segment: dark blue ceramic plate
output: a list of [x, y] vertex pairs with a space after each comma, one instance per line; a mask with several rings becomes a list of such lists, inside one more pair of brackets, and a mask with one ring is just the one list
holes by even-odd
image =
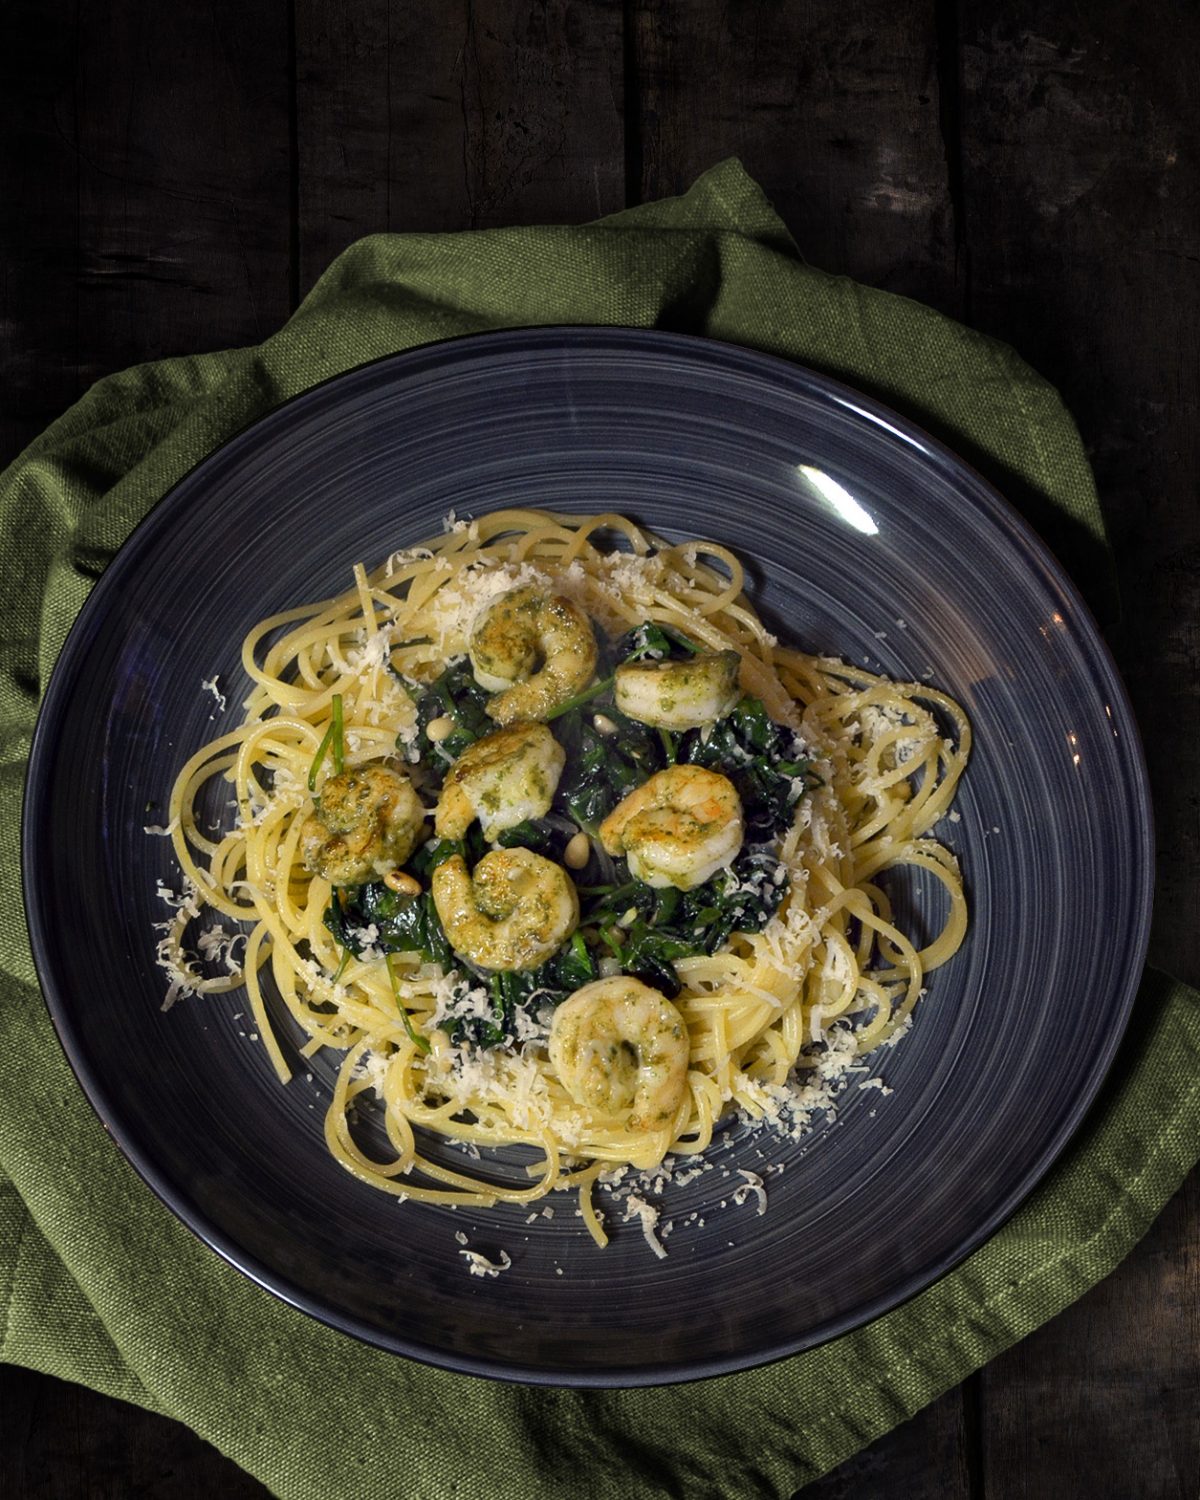
[[[455, 1369], [552, 1384], [646, 1384], [735, 1370], [811, 1346], [891, 1308], [944, 1273], [997, 1227], [1047, 1170], [1092, 1101], [1120, 1039], [1143, 960], [1151, 885], [1151, 830], [1145, 775], [1126, 696], [1078, 594], [1033, 534], [971, 470], [896, 415], [803, 369], [718, 343], [616, 329], [501, 333], [429, 347], [356, 370], [292, 401], [206, 459], [142, 523], [94, 590], [53, 675], [34, 747], [25, 814], [25, 888], [35, 956], [60, 1038], [89, 1098], [133, 1165], [188, 1226], [249, 1276], [312, 1315], [381, 1346]], [[655, 1260], [634, 1224], [620, 1224], [610, 1249], [598, 1252], [563, 1196], [554, 1219], [527, 1226], [520, 1208], [475, 1214], [396, 1202], [356, 1182], [327, 1156], [320, 1131], [332, 1065], [320, 1058], [288, 1088], [278, 1086], [237, 995], [161, 1008], [164, 978], [154, 963], [155, 881], [174, 882], [168, 841], [150, 836], [180, 762], [223, 726], [202, 680], [217, 675], [233, 709], [244, 693], [239, 642], [261, 616], [344, 589], [354, 564], [440, 531], [443, 516], [516, 505], [629, 512], [666, 536], [711, 536], [747, 558], [757, 603], [783, 638], [903, 677], [928, 677], [965, 704], [978, 745], [958, 800], [962, 822], [941, 826], [965, 866], [974, 923], [963, 951], [934, 977], [911, 1035], [874, 1065], [892, 1091], [860, 1090], [801, 1146], [727, 1136], [715, 1170], [667, 1198], [669, 1258]], [[737, 1170], [775, 1160], [766, 1215], [731, 1198]], [[514, 1266], [497, 1279], [470, 1277], [455, 1232], [485, 1254], [508, 1250]]]

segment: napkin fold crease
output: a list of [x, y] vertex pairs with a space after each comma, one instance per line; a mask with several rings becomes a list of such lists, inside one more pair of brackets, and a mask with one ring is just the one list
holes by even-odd
[[516, 1386], [441, 1372], [358, 1344], [278, 1302], [203, 1247], [133, 1174], [83, 1097], [58, 1046], [36, 983], [21, 905], [19, 815], [24, 768], [41, 692], [71, 624], [107, 562], [155, 500], [215, 446], [290, 396], [362, 362], [437, 339], [525, 325], [611, 323], [704, 334], [795, 359], [875, 395], [917, 421], [981, 469], [1048, 539], [1104, 621], [1115, 616], [1113, 576], [1095, 491], [1077, 432], [1054, 390], [1008, 349], [926, 308], [808, 267], [758, 187], [734, 160], [708, 171], [685, 195], [625, 211], [593, 225], [434, 235], [374, 235], [351, 246], [332, 264], [286, 326], [258, 348], [166, 359], [102, 379], [0, 475], [0, 873], [0, 1358], [78, 1382], [182, 1420], [288, 1500], [492, 1499], [500, 1476], [512, 1500], [787, 1496], [913, 1413], [1078, 1297], [1126, 1255], [1200, 1155], [1200, 995], [1148, 970], [1117, 1062], [1083, 1128], [1016, 1216], [959, 1268], [901, 1308], [823, 1347], [764, 1368], [687, 1385], [634, 1391], [577, 1391]]

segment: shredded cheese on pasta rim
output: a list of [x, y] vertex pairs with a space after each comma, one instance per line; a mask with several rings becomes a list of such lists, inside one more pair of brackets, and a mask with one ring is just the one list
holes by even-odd
[[[929, 972], [951, 958], [966, 934], [967, 912], [958, 860], [930, 831], [946, 815], [970, 751], [970, 724], [954, 700], [925, 684], [894, 682], [830, 657], [808, 655], [776, 642], [745, 597], [743, 568], [734, 554], [711, 541], [665, 546], [622, 515], [574, 517], [510, 510], [451, 523], [444, 537], [394, 553], [372, 573], [358, 565], [346, 595], [265, 619], [246, 637], [241, 660], [253, 684], [239, 724], [201, 749], [179, 770], [160, 835], [170, 835], [184, 882], [157, 946], [173, 1000], [181, 993], [224, 991], [244, 982], [255, 1023], [282, 1082], [291, 1073], [267, 1011], [271, 988], [308, 1039], [302, 1056], [329, 1047], [345, 1052], [324, 1127], [329, 1150], [356, 1178], [403, 1199], [458, 1204], [530, 1203], [561, 1188], [579, 1192], [584, 1221], [598, 1244], [607, 1240], [591, 1194], [603, 1172], [655, 1168], [668, 1156], [701, 1154], [727, 1112], [782, 1120], [784, 1100], [802, 1098], [811, 1048], [832, 1041], [862, 1054], [906, 1027]], [[808, 745], [822, 784], [802, 796], [777, 848], [789, 889], [763, 930], [733, 935], [723, 951], [676, 960], [689, 1045], [687, 1085], [675, 1116], [657, 1129], [636, 1132], [575, 1102], [549, 1065], [545, 1027], [530, 1019], [512, 1046], [483, 1050], [453, 1043], [445, 1028], [455, 976], [409, 952], [384, 957], [367, 943], [358, 959], [344, 954], [323, 921], [331, 886], [305, 868], [297, 848], [310, 768], [340, 699], [347, 769], [388, 757], [412, 761], [418, 732], [415, 702], [403, 683], [429, 680], [467, 651], [473, 620], [486, 603], [526, 583], [571, 599], [612, 637], [647, 622], [675, 628], [707, 650], [739, 652], [741, 687]], [[879, 876], [903, 866], [933, 878], [945, 891], [948, 914], [940, 932], [919, 949], [895, 924]], [[422, 1145], [432, 1135], [474, 1151], [521, 1145], [535, 1158], [522, 1183], [449, 1167]], [[206, 979], [185, 944], [186, 931], [205, 908], [243, 926], [244, 945], [206, 941], [228, 972]], [[391, 1158], [377, 1161], [355, 1144], [349, 1111], [366, 1091], [380, 1098]], [[232, 827], [211, 834], [198, 825], [198, 801], [222, 777], [238, 813]], [[645, 1204], [629, 1210], [661, 1253]]]

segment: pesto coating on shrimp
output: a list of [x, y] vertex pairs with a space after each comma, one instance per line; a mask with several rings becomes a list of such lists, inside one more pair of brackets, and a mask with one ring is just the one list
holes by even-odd
[[609, 855], [625, 854], [631, 874], [651, 887], [688, 890], [707, 881], [716, 871], [731, 864], [741, 849], [744, 833], [741, 802], [731, 781], [720, 773], [692, 764], [677, 764], [659, 772], [626, 796], [600, 825], [600, 840]]
[[433, 872], [431, 887], [437, 912], [452, 948], [482, 968], [503, 973], [535, 968], [570, 938], [579, 920], [579, 903], [575, 885], [561, 865], [522, 847], [490, 850], [470, 872], [464, 859], [457, 854], [440, 864]]
[[461, 839], [474, 819], [478, 818], [485, 838], [494, 842], [500, 833], [529, 819], [541, 817], [549, 810], [565, 763], [565, 752], [545, 724], [512, 724], [474, 742], [458, 757], [447, 774], [437, 805], [435, 829], [439, 837]]
[[590, 619], [568, 599], [545, 593], [535, 585], [523, 585], [500, 596], [486, 607], [473, 626], [468, 652], [477, 683], [494, 694], [486, 711], [502, 725], [522, 721], [545, 721], [590, 682], [596, 667], [597, 647]]
[[551, 1064], [574, 1101], [597, 1112], [620, 1120], [632, 1131], [660, 1129], [671, 1123], [684, 1095], [690, 1047], [687, 1029], [680, 1011], [657, 990], [631, 976], [619, 975], [595, 981], [580, 988], [555, 1011], [548, 1044]]
[[349, 886], [382, 876], [404, 864], [421, 840], [425, 811], [407, 775], [378, 761], [336, 773], [327, 779], [300, 831], [300, 849], [306, 868], [337, 886]]

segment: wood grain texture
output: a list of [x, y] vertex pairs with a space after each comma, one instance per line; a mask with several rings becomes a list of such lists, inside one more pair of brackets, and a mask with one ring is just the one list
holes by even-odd
[[[301, 292], [307, 291], [338, 252], [359, 237], [391, 228], [389, 49], [392, 7], [386, 1], [355, 3], [351, 0], [295, 0], [295, 125], [298, 279]], [[429, 108], [444, 117], [451, 99], [439, 80], [427, 81]]]
[[435, 9], [399, 7], [380, 0], [352, 6], [297, 0], [297, 121], [301, 282], [306, 289], [338, 250], [362, 234], [384, 230], [436, 231], [543, 222], [580, 222], [624, 207], [622, 12], [619, 0], [549, 1], [532, 7], [517, 0], [457, 0]]
[[74, 86], [77, 111], [79, 377], [83, 383], [134, 362], [260, 340], [276, 329], [289, 311], [289, 228], [288, 44], [285, 13], [265, 0], [214, 0], [210, 5], [167, 7], [150, 0], [129, 0], [114, 7], [80, 7]]
[[[10, 458], [79, 395], [76, 325], [78, 239], [76, 232], [78, 157], [73, 145], [76, 111], [73, 83], [77, 45], [74, 5], [22, 0], [5, 16], [6, 45], [0, 45], [0, 311], [0, 466]], [[50, 25], [45, 24], [45, 11], [57, 9]]]
[[230, 1500], [261, 1500], [270, 1492], [182, 1424], [36, 1372], [0, 1364], [0, 1500], [188, 1500], [202, 1496]]
[[712, 4], [705, 0], [637, 0], [633, 7], [630, 79], [636, 81], [641, 196], [647, 200], [682, 191], [699, 173], [726, 156], [737, 155], [764, 189], [812, 264], [923, 300], [952, 314], [959, 309], [962, 291], [956, 272], [956, 228], [943, 126], [946, 116], [938, 69], [941, 44], [932, 0], [862, 0], [784, 5]]
[[282, 13], [273, 5], [218, 0], [204, 8], [168, 8], [141, 0], [110, 8], [49, 0], [6, 10], [0, 57], [0, 254], [4, 268], [0, 304], [5, 338], [2, 435], [8, 456], [103, 374], [144, 360], [257, 341], [273, 331], [289, 312], [287, 33]]
[[1114, 540], [1126, 610], [1118, 651], [1145, 736], [1157, 817], [1159, 876], [1152, 959], [1195, 984], [1200, 978], [1200, 653], [1200, 512], [1194, 502], [1200, 455], [1200, 389], [1195, 352], [1200, 342], [1200, 113], [1193, 84], [1200, 43], [1200, 11], [1166, 0], [1133, 9], [1112, 1], [1064, 16], [1026, 0], [996, 20], [992, 6], [969, 6], [963, 24], [963, 150], [971, 318], [975, 325], [1006, 340], [1060, 388], [1087, 445]]

